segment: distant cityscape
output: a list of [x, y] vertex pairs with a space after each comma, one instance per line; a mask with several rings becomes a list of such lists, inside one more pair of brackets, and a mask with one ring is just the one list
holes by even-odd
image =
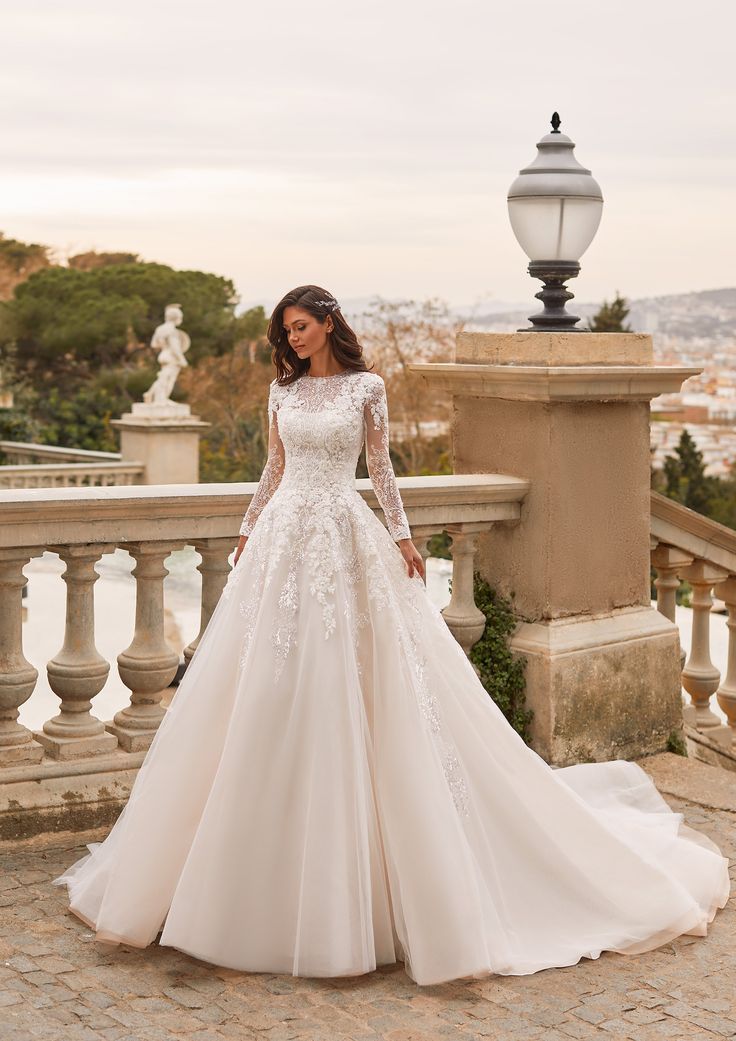
[[[674, 454], [683, 429], [687, 429], [704, 458], [706, 473], [720, 477], [727, 476], [736, 458], [736, 287], [715, 290], [632, 300], [627, 321], [633, 331], [652, 334], [656, 363], [702, 367], [703, 373], [686, 381], [680, 393], [663, 395], [652, 401], [651, 443], [655, 468], [662, 468], [665, 456]], [[526, 324], [531, 308], [474, 316], [471, 325], [473, 329], [502, 332], [514, 331]], [[601, 305], [581, 304], [571, 307], [587, 324]]]

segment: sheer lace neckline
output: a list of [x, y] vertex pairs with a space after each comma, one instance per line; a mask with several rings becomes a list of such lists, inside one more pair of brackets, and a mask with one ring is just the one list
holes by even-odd
[[311, 376], [308, 372], [303, 374], [306, 378], [311, 379], [329, 379], [344, 375], [349, 372], [354, 370], [347, 369], [341, 371], [341, 372], [325, 376]]

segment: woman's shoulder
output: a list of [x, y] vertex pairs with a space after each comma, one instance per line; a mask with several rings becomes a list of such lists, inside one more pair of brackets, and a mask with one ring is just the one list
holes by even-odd
[[367, 370], [354, 370], [353, 377], [360, 382], [362, 386], [369, 388], [374, 388], [383, 386], [384, 382], [382, 377], [376, 371], [365, 369]]
[[377, 372], [370, 370], [365, 370], [356, 374], [360, 377], [361, 385], [368, 400], [379, 400], [385, 393], [385, 385], [382, 376]]
[[269, 409], [278, 409], [289, 389], [290, 384], [279, 384], [277, 378], [274, 378], [269, 385], [268, 400]]

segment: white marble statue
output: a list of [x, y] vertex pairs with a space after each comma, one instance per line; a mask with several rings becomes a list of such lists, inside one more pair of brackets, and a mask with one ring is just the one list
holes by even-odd
[[157, 378], [143, 396], [144, 402], [151, 404], [167, 404], [171, 401], [170, 396], [180, 370], [188, 364], [185, 355], [191, 344], [190, 337], [182, 330], [178, 328], [183, 320], [183, 313], [180, 304], [169, 304], [165, 310], [165, 321], [155, 329], [151, 342], [151, 347], [159, 352], [157, 358], [160, 368]]

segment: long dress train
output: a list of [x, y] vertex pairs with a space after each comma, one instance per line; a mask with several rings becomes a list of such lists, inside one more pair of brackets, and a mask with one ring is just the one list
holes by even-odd
[[[129, 800], [108, 836], [53, 882], [69, 888], [70, 908], [106, 942], [145, 946], [156, 940], [221, 967], [309, 976], [355, 975], [400, 960], [419, 985], [488, 974], [525, 974], [613, 951], [630, 954], [650, 950], [683, 933], [701, 936], [730, 893], [728, 861], [712, 841], [683, 823], [683, 814], [672, 812], [642, 767], [622, 759], [553, 769], [521, 739], [489, 697], [417, 575], [409, 578], [396, 541], [410, 534], [388, 453], [388, 419], [384, 382], [375, 373], [347, 371], [328, 377], [302, 376], [287, 387], [272, 383], [269, 396], [269, 457], [241, 529], [249, 538], [136, 779]], [[364, 440], [370, 477], [387, 520], [387, 530], [355, 489], [355, 467]]]

